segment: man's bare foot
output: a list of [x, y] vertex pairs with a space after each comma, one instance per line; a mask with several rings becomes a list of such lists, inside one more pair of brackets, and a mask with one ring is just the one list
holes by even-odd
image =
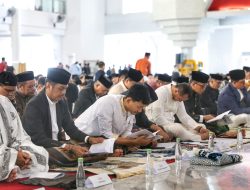
[[17, 176], [17, 168], [16, 168], [12, 169], [12, 170], [9, 175], [6, 181], [9, 182], [11, 182], [15, 180]]

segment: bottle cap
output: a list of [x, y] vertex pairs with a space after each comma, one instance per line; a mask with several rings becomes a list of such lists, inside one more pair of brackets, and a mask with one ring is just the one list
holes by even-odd
[[81, 156], [79, 159], [78, 157], [78, 162], [83, 162], [84, 160]]
[[147, 153], [152, 153], [152, 150], [151, 149], [147, 149]]
[[180, 143], [180, 138], [176, 138], [176, 142], [179, 143]]

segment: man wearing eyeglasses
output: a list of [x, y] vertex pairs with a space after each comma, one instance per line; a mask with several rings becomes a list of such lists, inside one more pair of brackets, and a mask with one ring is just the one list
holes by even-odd
[[17, 86], [17, 91], [15, 96], [16, 100], [16, 105], [17, 113], [18, 111], [20, 117], [22, 117], [25, 109], [26, 105], [33, 96], [35, 96], [36, 92], [35, 82], [34, 75], [33, 71], [25, 71], [27, 72], [23, 72], [16, 75], [18, 83]]
[[188, 100], [184, 101], [185, 107], [188, 114], [197, 122], [202, 123], [211, 119], [215, 117], [209, 113], [208, 115], [209, 111], [203, 108], [202, 109], [200, 97], [201, 95], [204, 91], [207, 85], [207, 84], [209, 77], [208, 75], [202, 72], [198, 71], [192, 71], [190, 85], [191, 89], [192, 87], [193, 95]]
[[205, 90], [201, 95], [201, 106], [206, 109], [207, 109], [210, 114], [217, 115], [217, 105], [219, 93], [219, 89], [223, 80], [223, 79], [222, 75], [218, 74], [210, 74], [210, 78], [207, 86]]

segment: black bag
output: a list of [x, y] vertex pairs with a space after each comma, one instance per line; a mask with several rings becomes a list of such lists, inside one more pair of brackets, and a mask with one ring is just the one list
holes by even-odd
[[63, 188], [67, 190], [74, 189], [76, 189], [76, 180], [75, 176], [72, 176], [66, 175], [60, 178], [51, 179], [37, 178], [28, 179], [23, 181], [20, 181], [21, 184], [30, 185], [36, 185], [43, 186], [56, 187]]

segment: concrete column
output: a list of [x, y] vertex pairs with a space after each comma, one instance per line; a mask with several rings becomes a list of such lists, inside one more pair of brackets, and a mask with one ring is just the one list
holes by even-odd
[[122, 0], [106, 0], [106, 13], [107, 15], [118, 14], [122, 14]]
[[104, 30], [105, 22], [104, 24], [105, 14], [105, 1], [95, 0], [71, 0], [67, 2], [67, 28], [65, 34], [63, 38], [63, 50], [62, 48], [63, 56], [63, 64], [69, 64], [69, 57], [75, 54], [76, 61], [90, 60], [103, 59], [104, 55]]
[[153, 15], [154, 19], [161, 27], [163, 32], [165, 32], [170, 40], [173, 40], [174, 45], [178, 46], [183, 49], [183, 53], [187, 53], [188, 59], [192, 59], [192, 49], [196, 44], [197, 39], [201, 20], [205, 15], [206, 7], [206, 2], [202, 0], [153, 0]]
[[12, 18], [12, 23], [10, 27], [11, 27], [11, 37], [12, 57], [12, 61], [15, 65], [16, 64], [20, 63], [20, 48], [21, 30], [21, 16], [19, 10], [16, 10], [16, 11]]

